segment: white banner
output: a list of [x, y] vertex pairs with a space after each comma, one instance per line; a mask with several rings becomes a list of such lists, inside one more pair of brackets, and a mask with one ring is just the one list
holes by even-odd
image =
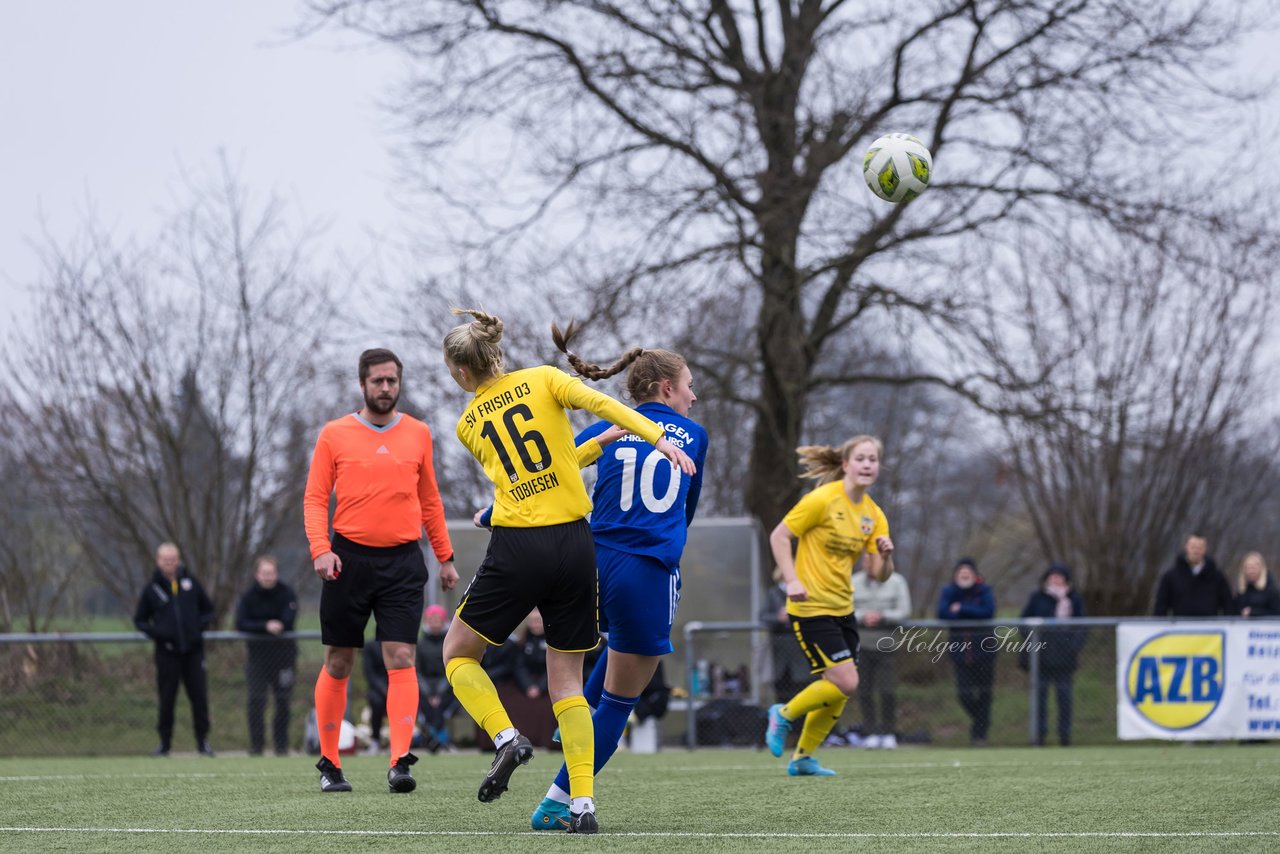
[[1229, 622], [1148, 622], [1117, 625], [1117, 721], [1119, 739], [1199, 740], [1280, 738], [1280, 621], [1237, 621]]

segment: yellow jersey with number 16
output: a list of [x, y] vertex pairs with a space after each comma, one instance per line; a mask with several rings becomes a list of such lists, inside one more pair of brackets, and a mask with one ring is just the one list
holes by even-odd
[[549, 365], [509, 372], [477, 391], [456, 426], [458, 438], [482, 464], [496, 488], [492, 525], [507, 527], [539, 527], [583, 519], [592, 508], [580, 474], [579, 454], [566, 409], [584, 409], [639, 436], [654, 445], [663, 435], [663, 428], [608, 395], [587, 387], [581, 380]]

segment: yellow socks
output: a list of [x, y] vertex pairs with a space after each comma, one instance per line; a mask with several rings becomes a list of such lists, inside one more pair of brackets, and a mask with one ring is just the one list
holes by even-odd
[[823, 743], [840, 717], [848, 700], [841, 695], [842, 699], [838, 704], [821, 707], [811, 712], [806, 716], [793, 758], [811, 754]]
[[513, 725], [499, 698], [494, 684], [476, 659], [459, 657], [446, 662], [446, 677], [453, 689], [456, 697], [469, 714], [486, 732], [492, 738]]
[[805, 687], [781, 709], [782, 716], [793, 721], [798, 719], [817, 709], [838, 704], [842, 707], [848, 699], [841, 690], [828, 680], [820, 678]]
[[593, 797], [594, 769], [594, 734], [590, 708], [583, 696], [572, 696], [553, 703], [553, 711], [558, 721], [565, 763], [569, 778], [569, 793], [572, 798]]

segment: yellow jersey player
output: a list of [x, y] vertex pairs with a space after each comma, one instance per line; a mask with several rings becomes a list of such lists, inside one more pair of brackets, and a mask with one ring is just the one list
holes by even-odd
[[547, 365], [506, 373], [500, 347], [502, 320], [479, 311], [454, 309], [455, 314], [470, 314], [475, 320], [452, 329], [444, 340], [444, 360], [458, 386], [475, 394], [458, 423], [457, 436], [482, 465], [495, 486], [493, 532], [485, 558], [468, 588], [444, 641], [445, 673], [460, 703], [493, 740], [498, 751], [477, 795], [482, 802], [495, 801], [506, 789], [513, 770], [533, 757], [531, 743], [514, 728], [491, 680], [479, 664], [487, 645], [500, 645], [535, 607], [543, 614], [547, 644], [548, 690], [559, 725], [570, 784], [570, 832], [595, 833], [598, 829], [593, 798], [593, 731], [590, 708], [583, 695], [583, 655], [598, 643], [596, 562], [592, 535], [585, 517], [592, 507], [578, 469], [581, 462], [566, 409], [584, 409], [645, 439], [688, 476], [697, 470], [689, 456], [663, 437], [663, 428], [614, 399]]
[[[787, 703], [770, 707], [766, 743], [773, 756], [781, 756], [794, 720], [805, 719], [788, 771], [791, 776], [835, 776], [835, 771], [822, 767], [812, 754], [830, 732], [858, 685], [857, 661], [859, 641], [854, 614], [852, 568], [863, 557], [869, 577], [884, 581], [892, 572], [892, 544], [886, 516], [866, 492], [878, 477], [882, 447], [879, 439], [860, 434], [839, 447], [809, 446], [796, 449], [806, 470], [801, 474], [822, 484], [800, 500], [770, 534], [771, 549], [786, 586], [788, 615], [793, 633], [810, 664], [811, 672], [820, 675]], [[792, 539], [800, 541], [793, 559]]]

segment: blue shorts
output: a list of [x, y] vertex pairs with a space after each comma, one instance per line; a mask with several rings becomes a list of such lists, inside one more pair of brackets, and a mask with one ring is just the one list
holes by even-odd
[[599, 582], [600, 630], [608, 636], [608, 649], [625, 653], [649, 656], [660, 656], [673, 652], [670, 635], [679, 599], [681, 584], [679, 570], [669, 571], [663, 563], [653, 558], [619, 551], [597, 544], [596, 549]]

